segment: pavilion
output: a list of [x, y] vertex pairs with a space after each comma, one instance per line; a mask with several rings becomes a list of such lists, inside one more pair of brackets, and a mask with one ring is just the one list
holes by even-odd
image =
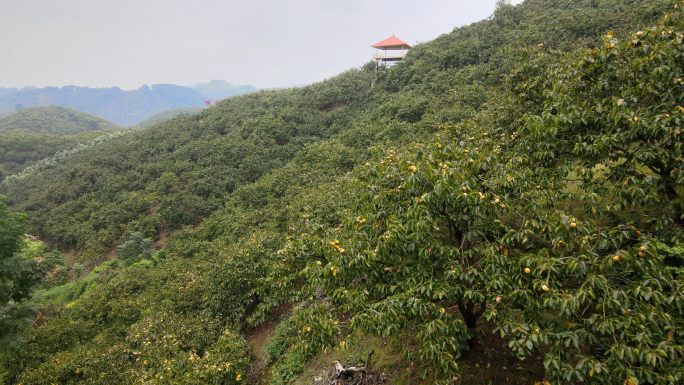
[[393, 35], [392, 36], [382, 41], [371, 46], [371, 47], [376, 48], [376, 53], [372, 56], [376, 64], [376, 69], [381, 65], [392, 65], [404, 59], [406, 53], [412, 46]]

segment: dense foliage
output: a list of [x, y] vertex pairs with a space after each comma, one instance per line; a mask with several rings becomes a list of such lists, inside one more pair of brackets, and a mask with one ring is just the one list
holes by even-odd
[[[535, 160], [546, 167], [561, 169], [565, 176], [575, 169], [582, 185], [576, 196], [578, 201], [585, 203], [585, 219], [576, 222], [559, 212], [557, 223], [547, 223], [546, 235], [552, 246], [521, 256], [519, 268], [529, 266], [535, 270], [527, 284], [521, 279], [512, 299], [524, 306], [522, 326], [510, 321], [501, 330], [518, 336], [514, 346], [522, 357], [538, 346], [547, 348], [545, 363], [549, 377], [562, 381], [583, 380], [593, 377], [599, 382], [660, 383], [678, 383], [684, 378], [682, 335], [680, 331], [684, 317], [684, 290], [681, 279], [663, 266], [663, 259], [653, 241], [654, 237], [680, 237], [680, 230], [668, 231], [668, 226], [682, 224], [681, 191], [683, 171], [680, 132], [684, 125], [682, 119], [684, 95], [681, 90], [684, 64], [684, 14], [679, 10], [665, 16], [662, 23], [636, 32], [622, 41], [609, 32], [602, 48], [592, 50], [568, 70], [547, 94], [544, 111], [527, 119], [525, 132], [529, 132]], [[534, 293], [542, 282], [547, 285], [552, 295], [534, 301]], [[530, 340], [529, 332], [539, 325], [539, 341]], [[581, 346], [592, 347], [589, 352], [582, 352]]]
[[33, 290], [42, 283], [42, 279], [50, 268], [50, 263], [42, 258], [42, 250], [34, 250], [28, 247], [23, 253], [24, 245], [23, 239], [25, 222], [25, 215], [11, 212], [3, 201], [4, 197], [0, 196], [0, 351], [0, 355], [12, 353], [19, 348], [22, 339], [21, 334], [31, 324], [31, 320], [35, 314], [35, 309], [28, 301]]
[[212, 383], [246, 382], [253, 357], [242, 333], [245, 319], [259, 322], [280, 304], [297, 304], [292, 318], [284, 323], [268, 350], [275, 384], [291, 382], [311, 356], [350, 345], [359, 332], [389, 336], [411, 335], [416, 344], [404, 344], [407, 367], [439, 383], [466, 372], [458, 357], [467, 349], [477, 349], [483, 322], [509, 341], [510, 352], [527, 361], [542, 356], [544, 375], [530, 374], [529, 382], [562, 383], [678, 383], [682, 376], [682, 309], [680, 219], [680, 179], [682, 31], [681, 9], [663, 19], [664, 10], [673, 10], [670, 1], [529, 0], [516, 7], [501, 2], [492, 17], [415, 47], [401, 64], [374, 72], [372, 66], [351, 70], [323, 82], [296, 89], [260, 92], [226, 100], [195, 115], [185, 115], [87, 148], [2, 184], [13, 206], [30, 214], [29, 231], [80, 253], [72, 257], [92, 266], [117, 244], [132, 263], [107, 262], [83, 278], [41, 292], [41, 299], [65, 304], [28, 331], [19, 354], [0, 356], [4, 383]]

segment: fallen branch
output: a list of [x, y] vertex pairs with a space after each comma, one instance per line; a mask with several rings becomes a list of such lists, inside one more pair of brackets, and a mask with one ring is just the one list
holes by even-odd
[[370, 367], [370, 363], [371, 357], [374, 353], [374, 350], [371, 350], [368, 355], [366, 362], [365, 367]]
[[332, 361], [335, 365], [335, 373], [332, 377], [332, 381], [331, 384], [338, 384], [337, 380], [343, 378], [347, 378], [351, 377], [356, 373], [362, 373], [362, 377], [363, 379], [363, 374], [367, 373], [370, 366], [371, 356], [375, 353], [372, 350], [368, 355], [365, 366], [361, 367], [352, 367], [344, 368], [339, 361]]
[[335, 373], [336, 371], [335, 377], [336, 379], [341, 377], [342, 376], [350, 376], [354, 374], [355, 373], [363, 372], [364, 374], [366, 371], [366, 367], [352, 367], [344, 368], [339, 361], [332, 361], [335, 365]]

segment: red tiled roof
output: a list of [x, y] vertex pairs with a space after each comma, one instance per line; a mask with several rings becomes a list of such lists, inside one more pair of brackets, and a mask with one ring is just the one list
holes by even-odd
[[409, 49], [413, 47], [406, 43], [393, 35], [393, 36], [371, 46], [371, 47], [375, 48], [384, 49]]

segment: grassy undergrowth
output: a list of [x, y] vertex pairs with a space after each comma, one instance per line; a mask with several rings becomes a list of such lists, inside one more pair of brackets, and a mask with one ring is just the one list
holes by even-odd
[[297, 354], [292, 344], [297, 333], [291, 318], [285, 318], [273, 331], [265, 349], [269, 354], [267, 363], [262, 372], [255, 374], [259, 384], [273, 384], [310, 385], [317, 378], [327, 379], [334, 371], [335, 361], [339, 361], [344, 368], [352, 366], [360, 367], [365, 366], [370, 353], [372, 352], [369, 370], [371, 376], [377, 376], [387, 384], [404, 385], [432, 384], [438, 382], [483, 385], [504, 383], [511, 384], [532, 384], [544, 371], [540, 356], [523, 361], [512, 356], [505, 340], [501, 339], [493, 330], [493, 325], [485, 323], [478, 330], [482, 341], [474, 350], [465, 352], [457, 361], [461, 368], [461, 372], [451, 377], [433, 375], [422, 377], [421, 372], [428, 368], [406, 355], [406, 346], [417, 346], [415, 331], [407, 330], [399, 334], [386, 338], [355, 332], [350, 340], [354, 343], [324, 349], [307, 361]]

